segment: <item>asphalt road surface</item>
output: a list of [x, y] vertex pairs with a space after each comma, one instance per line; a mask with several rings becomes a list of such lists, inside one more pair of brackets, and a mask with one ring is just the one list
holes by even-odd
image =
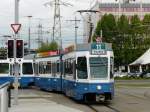
[[[114, 100], [109, 103], [86, 104], [85, 104], [81, 102], [77, 102], [69, 98], [62, 94], [53, 92], [47, 92], [36, 89], [20, 89], [19, 92], [19, 105], [14, 105], [12, 99], [12, 106], [9, 110], [9, 112], [150, 112], [150, 86], [146, 86], [145, 88], [144, 84], [148, 85], [150, 84], [150, 80], [143, 81], [135, 81], [131, 80], [133, 81], [116, 81], [115, 96]], [[136, 86], [140, 84], [144, 86], [138, 86]], [[12, 91], [12, 98], [13, 96], [13, 89]], [[132, 85], [133, 83], [133, 87]]]

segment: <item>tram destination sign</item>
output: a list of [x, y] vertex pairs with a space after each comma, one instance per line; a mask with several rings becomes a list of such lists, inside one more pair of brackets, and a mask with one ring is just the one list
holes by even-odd
[[94, 55], [106, 55], [106, 47], [105, 43], [94, 43], [92, 44], [91, 45], [91, 54]]

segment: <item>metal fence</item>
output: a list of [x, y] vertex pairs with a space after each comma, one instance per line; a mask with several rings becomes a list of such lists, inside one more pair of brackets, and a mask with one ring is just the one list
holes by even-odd
[[10, 99], [9, 95], [8, 90], [10, 83], [8, 82], [2, 85], [0, 85], [0, 112], [8, 112], [8, 108], [10, 100], [9, 97]]

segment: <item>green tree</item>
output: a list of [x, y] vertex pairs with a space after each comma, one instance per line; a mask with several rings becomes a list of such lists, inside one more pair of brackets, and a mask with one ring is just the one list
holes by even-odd
[[114, 47], [112, 48], [114, 48], [114, 52], [115, 56], [116, 66], [125, 65], [127, 65], [128, 61], [127, 63], [127, 60], [129, 56], [127, 56], [131, 53], [129, 53], [127, 48], [128, 48], [130, 44], [129, 44], [130, 42], [128, 33], [129, 31], [129, 21], [128, 19], [125, 15], [121, 15], [117, 22], [117, 30], [118, 34], [115, 39], [114, 43]]
[[56, 41], [52, 41], [51, 43], [42, 43], [41, 47], [37, 49], [37, 52], [44, 52], [54, 50], [58, 50], [58, 45]]
[[114, 32], [116, 29], [116, 22], [115, 17], [111, 14], [107, 14], [109, 15], [105, 14], [101, 19], [101, 21], [100, 19], [97, 25], [97, 28], [96, 28], [93, 40], [94, 42], [96, 37], [101, 35], [101, 29], [103, 33], [103, 41], [107, 42], [111, 42], [112, 44], [113, 40], [113, 37], [115, 37], [115, 32]]
[[125, 65], [125, 66], [129, 64], [135, 60], [145, 52], [150, 46], [150, 21], [150, 15], [145, 15], [144, 19], [141, 21], [139, 17], [136, 15], [132, 16], [130, 22], [126, 15], [121, 15], [120, 18], [116, 19], [115, 18], [113, 15], [109, 14], [105, 14], [97, 24], [97, 28], [96, 29], [93, 38], [94, 41], [97, 36], [100, 36], [100, 31], [103, 30], [103, 41], [106, 42], [112, 43], [115, 56], [115, 63], [116, 67], [119, 66]]

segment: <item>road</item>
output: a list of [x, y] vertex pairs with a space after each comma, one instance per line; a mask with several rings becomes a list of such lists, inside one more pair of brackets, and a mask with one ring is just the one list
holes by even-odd
[[[142, 86], [139, 87], [134, 85], [135, 84], [145, 84], [145, 82], [145, 81], [117, 81], [116, 84], [120, 84], [119, 85], [118, 87], [117, 85], [115, 91], [115, 96], [114, 100], [110, 103], [109, 104], [105, 103], [93, 104], [86, 104], [79, 102], [77, 102], [59, 93], [47, 92], [36, 89], [20, 89], [19, 92], [19, 104], [20, 105], [16, 106], [12, 104], [12, 106], [9, 111], [10, 112], [51, 112], [49, 111], [58, 112], [104, 112], [149, 112], [150, 110], [150, 87], [146, 87]], [[131, 84], [133, 84], [133, 86], [128, 86], [129, 82]], [[147, 84], [148, 83], [149, 85], [150, 82], [146, 81]], [[120, 86], [122, 84], [124, 85], [122, 86]]]

